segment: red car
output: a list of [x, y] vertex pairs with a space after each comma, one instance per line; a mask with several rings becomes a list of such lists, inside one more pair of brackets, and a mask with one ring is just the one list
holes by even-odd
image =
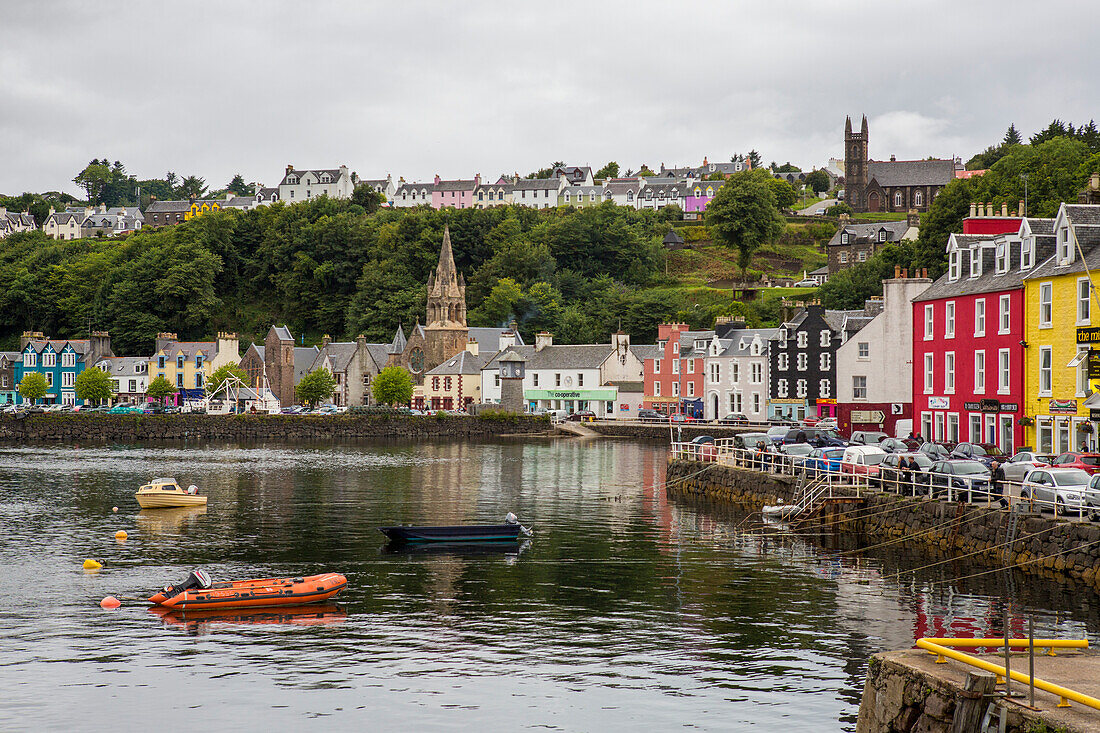
[[1077, 468], [1085, 471], [1090, 475], [1100, 472], [1100, 453], [1066, 452], [1055, 457], [1050, 465], [1055, 468]]

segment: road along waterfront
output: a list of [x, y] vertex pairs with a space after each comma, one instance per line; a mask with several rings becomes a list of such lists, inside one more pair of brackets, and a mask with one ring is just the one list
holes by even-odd
[[[219, 726], [229, 714], [242, 731], [287, 727], [318, 719], [327, 730], [378, 728], [415, 723], [424, 728], [671, 729], [689, 724], [702, 730], [853, 730], [869, 655], [912, 645], [915, 638], [967, 633], [996, 636], [1004, 597], [1013, 597], [1012, 613], [1034, 615], [1040, 635], [1100, 639], [1099, 598], [1086, 586], [1028, 583], [1012, 572], [954, 582], [958, 568], [915, 569], [925, 561], [892, 547], [869, 555], [847, 555], [829, 539], [769, 535], [753, 527], [751, 515], [696, 499], [669, 498], [663, 489], [668, 447], [630, 442], [541, 439], [522, 442], [375, 442], [280, 445], [185, 443], [79, 447], [44, 445], [0, 448], [0, 581], [5, 644], [0, 647], [0, 728], [135, 727], [185, 716], [192, 725]], [[311, 617], [159, 618], [135, 600], [105, 612], [96, 603], [110, 593], [133, 599], [196, 567], [204, 567], [217, 579], [343, 571], [351, 584], [332, 609]], [[376, 526], [393, 523], [494, 522], [513, 510], [536, 534], [523, 551], [470, 554], [385, 553]], [[138, 512], [132, 493], [153, 475], [171, 475], [210, 494], [207, 511]], [[85, 557], [105, 563], [97, 574], [80, 569]]]

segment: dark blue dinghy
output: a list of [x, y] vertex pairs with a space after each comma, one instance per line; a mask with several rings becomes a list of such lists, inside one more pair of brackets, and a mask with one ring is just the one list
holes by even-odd
[[473, 543], [496, 542], [518, 542], [520, 534], [530, 535], [530, 531], [521, 525], [513, 514], [509, 514], [505, 524], [495, 525], [420, 526], [403, 526], [379, 527], [380, 531], [393, 543], [400, 544], [425, 543], [448, 543], [469, 542]]

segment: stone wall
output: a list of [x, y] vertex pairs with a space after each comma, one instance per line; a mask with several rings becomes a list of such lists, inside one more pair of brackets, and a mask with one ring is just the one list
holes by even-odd
[[[1100, 526], [1090, 522], [1078, 522], [1036, 513], [1017, 514], [1014, 529], [1011, 512], [997, 508], [879, 492], [866, 493], [863, 505], [837, 505], [827, 519], [829, 528], [872, 544], [896, 538], [906, 538], [901, 544], [908, 548], [921, 548], [936, 556], [957, 557], [965, 555], [968, 563], [988, 567], [1018, 566], [1025, 573], [1051, 577], [1068, 576], [1100, 588]], [[669, 493], [691, 495], [755, 507], [794, 500], [797, 479], [694, 461], [672, 460], [667, 467], [666, 482]]]
[[167, 415], [112, 415], [101, 413], [42, 413], [22, 417], [0, 416], [0, 442], [74, 442], [97, 441], [120, 442], [167, 439], [216, 439], [281, 441], [359, 438], [448, 438], [489, 437], [514, 434], [543, 434], [551, 431], [548, 419], [523, 416], [439, 417], [355, 415], [240, 415], [171, 414]]
[[[655, 440], [668, 443], [670, 439], [670, 431], [668, 423], [627, 423], [612, 421], [594, 421], [583, 425], [607, 437], [623, 437], [644, 440]], [[752, 428], [700, 423], [686, 423], [672, 426], [671, 436], [676, 440], [678, 428], [682, 428], [682, 439], [687, 442], [699, 435], [709, 435], [719, 439], [747, 432], [763, 432], [767, 428]]]

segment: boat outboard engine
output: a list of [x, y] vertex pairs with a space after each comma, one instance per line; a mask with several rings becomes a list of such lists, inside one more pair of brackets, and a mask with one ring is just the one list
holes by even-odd
[[212, 582], [210, 577], [203, 569], [198, 569], [191, 572], [187, 579], [179, 583], [166, 585], [163, 592], [168, 599], [193, 588], [204, 589], [211, 588]]

